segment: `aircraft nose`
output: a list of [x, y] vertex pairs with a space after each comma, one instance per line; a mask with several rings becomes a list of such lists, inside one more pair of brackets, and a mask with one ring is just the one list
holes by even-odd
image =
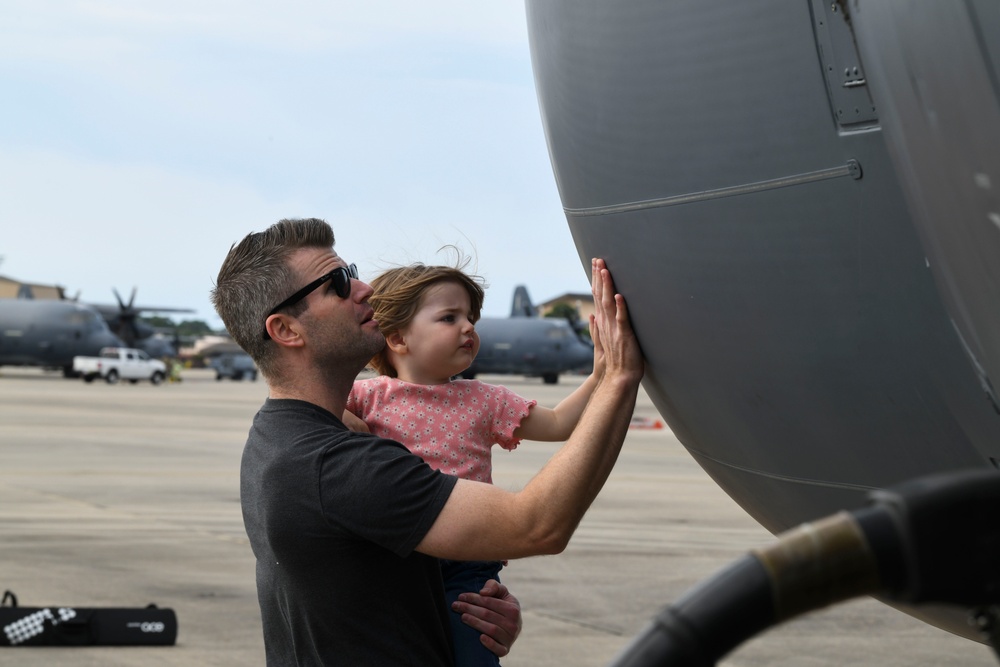
[[594, 352], [592, 346], [588, 346], [581, 340], [579, 345], [573, 348], [574, 352], [573, 356], [576, 364], [577, 363], [581, 366], [588, 364], [592, 364]]

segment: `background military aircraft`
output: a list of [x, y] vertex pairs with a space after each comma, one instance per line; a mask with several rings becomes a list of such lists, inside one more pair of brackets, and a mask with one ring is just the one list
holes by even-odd
[[174, 341], [156, 335], [165, 333], [172, 337], [173, 332], [163, 332], [140, 321], [140, 316], [144, 313], [189, 313], [194, 311], [190, 309], [169, 308], [134, 305], [137, 288], [133, 288], [127, 304], [121, 297], [117, 290], [113, 290], [118, 304], [89, 304], [98, 311], [108, 324], [109, 328], [128, 346], [143, 349], [153, 357], [172, 356], [176, 353]]
[[0, 365], [29, 366], [40, 366], [50, 368], [61, 368], [67, 377], [72, 376], [72, 358], [78, 355], [95, 355], [103, 347], [124, 345], [111, 330], [98, 312], [86, 305], [70, 301], [56, 300], [0, 299]]
[[[1000, 4], [985, 0], [762, 0], [756, 2], [629, 0], [527, 0], [530, 46], [544, 130], [564, 210], [584, 267], [591, 256], [605, 257], [628, 306], [648, 363], [644, 387], [687, 450], [726, 492], [772, 533], [864, 503], [869, 492], [925, 475], [972, 468], [994, 470], [1000, 461], [1000, 413], [997, 396], [1000, 352]], [[964, 608], [908, 605], [907, 612], [961, 635], [981, 639]]]
[[73, 356], [95, 356], [102, 347], [111, 346], [139, 347], [153, 357], [174, 356], [176, 351], [171, 340], [157, 335], [154, 329], [137, 321], [142, 312], [193, 312], [186, 309], [134, 306], [135, 293], [134, 289], [127, 305], [116, 292], [119, 305], [92, 305], [66, 299], [0, 299], [0, 365], [37, 366], [62, 370], [65, 376], [71, 377]]
[[531, 302], [526, 287], [518, 285], [513, 296], [510, 318], [481, 318], [476, 324], [476, 330], [480, 337], [480, 350], [472, 366], [463, 375], [466, 379], [482, 373], [517, 374], [542, 378], [547, 385], [556, 383], [561, 373], [586, 370], [592, 366], [593, 346], [588, 337], [583, 336], [580, 323], [561, 318], [539, 318], [537, 309]]

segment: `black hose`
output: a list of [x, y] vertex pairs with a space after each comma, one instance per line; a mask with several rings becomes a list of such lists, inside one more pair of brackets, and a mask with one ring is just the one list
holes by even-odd
[[748, 553], [659, 613], [645, 630], [616, 658], [611, 667], [648, 667], [657, 666], [710, 667], [739, 644], [767, 628], [798, 615], [864, 594], [876, 594], [890, 600], [908, 603], [932, 602], [982, 606], [1000, 603], [1000, 473], [994, 470], [976, 470], [925, 477], [890, 489], [871, 493], [871, 505], [800, 526], [780, 535], [774, 545]]

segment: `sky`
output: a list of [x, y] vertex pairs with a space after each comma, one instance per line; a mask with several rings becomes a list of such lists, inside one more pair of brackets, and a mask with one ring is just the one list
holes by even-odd
[[63, 285], [69, 295], [91, 303], [115, 303], [114, 289], [127, 300], [135, 287], [137, 304], [192, 309], [174, 319], [199, 319], [221, 329], [208, 295], [229, 246], [284, 217], [320, 217], [332, 224], [337, 251], [368, 280], [389, 267], [414, 262], [455, 263], [443, 246], [456, 245], [488, 284], [484, 316], [507, 315], [515, 286], [524, 283], [536, 304], [569, 292], [589, 292], [589, 284], [564, 216], [547, 151], [532, 77], [524, 4], [515, 0], [460, 1], [220, 0], [4, 0], [0, 14], [0, 275], [27, 282]]

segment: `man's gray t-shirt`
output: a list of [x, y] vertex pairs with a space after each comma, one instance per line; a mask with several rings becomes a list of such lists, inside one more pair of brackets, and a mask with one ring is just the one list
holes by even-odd
[[303, 401], [268, 399], [256, 416], [244, 450], [241, 471], [241, 500], [245, 525], [257, 563], [257, 584], [268, 666], [289, 665], [452, 665], [452, 649], [438, 560], [413, 551], [435, 521], [458, 480], [434, 471], [397, 442], [347, 430], [338, 418], [322, 408]]

